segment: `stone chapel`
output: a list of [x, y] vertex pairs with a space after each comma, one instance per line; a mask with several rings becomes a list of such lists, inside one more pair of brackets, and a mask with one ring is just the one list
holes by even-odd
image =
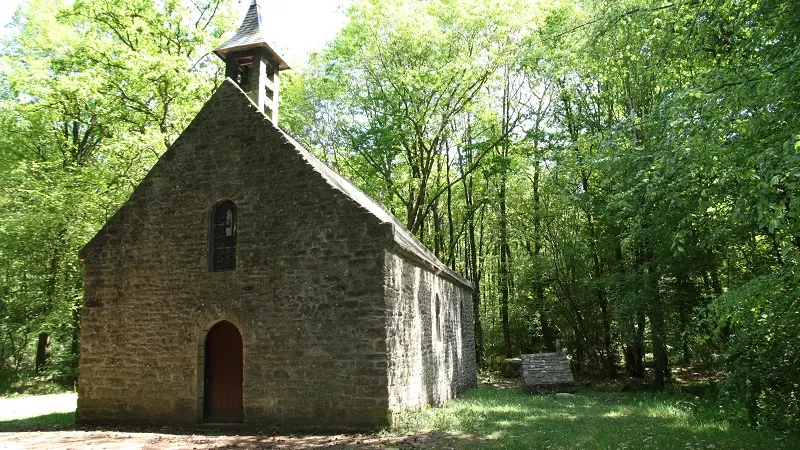
[[239, 422], [291, 428], [376, 428], [390, 424], [397, 413], [444, 402], [476, 383], [471, 283], [439, 261], [392, 215], [294, 141], [278, 127], [279, 73], [289, 67], [266, 37], [259, 3], [253, 1], [237, 34], [214, 51], [226, 64], [226, 79], [117, 212], [79, 254], [85, 270], [77, 418], [80, 423], [119, 422]]

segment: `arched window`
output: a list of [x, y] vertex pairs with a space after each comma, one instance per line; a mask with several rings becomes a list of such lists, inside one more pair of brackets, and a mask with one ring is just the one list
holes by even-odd
[[235, 270], [236, 266], [236, 204], [229, 200], [224, 200], [217, 204], [213, 209], [212, 214], [210, 252], [210, 271], [214, 272]]

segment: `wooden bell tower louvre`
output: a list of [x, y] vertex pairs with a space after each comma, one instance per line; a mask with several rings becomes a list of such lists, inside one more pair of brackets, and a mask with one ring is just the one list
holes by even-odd
[[261, 6], [257, 0], [253, 0], [237, 33], [214, 51], [226, 64], [226, 77], [230, 78], [235, 81], [257, 106], [262, 111], [269, 117], [276, 126], [278, 122], [279, 82], [279, 72], [290, 68], [267, 39], [263, 23]]

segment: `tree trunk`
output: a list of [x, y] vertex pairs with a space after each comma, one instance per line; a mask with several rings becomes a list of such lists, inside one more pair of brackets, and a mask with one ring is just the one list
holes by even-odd
[[500, 191], [499, 189], [500, 222], [499, 228], [500, 242], [499, 248], [500, 254], [499, 281], [501, 321], [503, 336], [503, 346], [506, 357], [513, 357], [512, 352], [509, 319], [509, 303], [510, 291], [508, 253], [508, 233], [506, 203], [506, 194], [505, 177], [501, 174]]
[[686, 365], [691, 364], [692, 357], [689, 342], [689, 337], [691, 322], [691, 313], [692, 307], [699, 301], [699, 294], [691, 278], [684, 274], [680, 274], [676, 276], [676, 282], [678, 293], [679, 333], [681, 333], [682, 363]]
[[433, 234], [434, 248], [434, 254], [438, 259], [442, 259], [443, 241], [441, 221], [442, 219], [440, 213], [439, 214], [438, 202], [434, 202], [432, 211], [433, 215], [433, 220], [434, 230]]
[[585, 351], [582, 338], [576, 335], [575, 344], [575, 365], [574, 367], [576, 372], [582, 373], [585, 359]]
[[654, 363], [654, 381], [658, 389], [663, 389], [669, 376], [668, 357], [666, 345], [666, 332], [665, 323], [663, 315], [663, 307], [658, 286], [660, 277], [652, 261], [648, 264], [647, 271], [648, 294], [650, 298], [650, 315], [651, 337], [653, 349]]
[[466, 252], [467, 258], [467, 271], [473, 284], [472, 297], [476, 361], [480, 364], [483, 358], [484, 350], [484, 341], [481, 314], [481, 274], [478, 259], [478, 247], [476, 238], [475, 223], [475, 210], [473, 198], [473, 181], [471, 177], [467, 180], [466, 176], [463, 181], [465, 193], [465, 201], [467, 209], [470, 213], [467, 220], [467, 230], [468, 248]]
[[541, 162], [537, 160], [534, 166], [533, 184], [534, 238], [533, 236], [534, 244], [533, 254], [534, 264], [534, 276], [533, 285], [536, 301], [536, 305], [539, 315], [541, 330], [545, 351], [550, 352], [556, 352], [555, 339], [548, 318], [547, 308], [545, 304], [544, 287], [541, 264], [542, 240], [541, 207], [540, 189], [541, 169]]
[[716, 262], [716, 257], [712, 251], [708, 249], [708, 255], [710, 259], [710, 271], [711, 285], [714, 292], [717, 297], [721, 296], [723, 294], [723, 290], [722, 285], [720, 281], [717, 260]]
[[750, 426], [754, 427], [758, 426], [758, 418], [760, 414], [760, 409], [758, 403], [758, 399], [761, 395], [762, 389], [760, 380], [757, 375], [748, 377], [747, 382], [747, 387], [745, 403], [748, 419]]
[[[467, 213], [466, 222], [465, 268], [468, 275], [473, 284], [472, 296], [475, 349], [476, 362], [479, 366], [483, 360], [485, 350], [481, 308], [482, 300], [481, 284], [482, 274], [482, 268], [479, 259], [479, 246], [482, 247], [482, 238], [479, 245], [476, 235], [476, 216], [479, 209], [475, 206], [474, 195], [474, 177], [461, 171], [460, 176], [464, 192], [464, 201]], [[461, 149], [457, 148], [458, 153], [459, 167], [472, 165], [472, 154], [468, 151], [462, 153]], [[466, 127], [464, 141], [471, 144], [471, 128], [468, 120]], [[482, 212], [484, 206], [480, 206]], [[481, 212], [481, 221], [483, 214]]]
[[636, 337], [633, 348], [634, 361], [633, 372], [631, 376], [641, 379], [645, 378], [645, 368], [644, 363], [645, 345], [644, 341], [646, 322], [646, 318], [643, 310], [639, 310], [637, 314], [636, 333]]
[[[604, 289], [600, 286], [599, 281], [602, 275], [602, 271], [599, 253], [597, 246], [598, 240], [597, 232], [593, 214], [588, 205], [585, 213], [588, 227], [592, 261], [593, 275], [595, 283], [595, 296], [601, 312], [601, 316], [603, 335], [603, 367], [605, 376], [609, 378], [616, 378], [616, 360], [613, 349], [613, 343], [611, 333], [611, 320], [608, 301]], [[582, 174], [582, 185], [585, 193], [589, 192], [589, 182], [587, 174]]]
[[625, 368], [627, 375], [633, 378], [642, 379], [645, 377], [644, 357], [644, 337], [646, 321], [644, 313], [641, 310], [636, 313], [635, 321], [630, 324], [629, 332], [632, 338], [624, 347]]
[[470, 272], [472, 276], [473, 289], [472, 293], [475, 342], [476, 361], [480, 363], [482, 361], [484, 353], [484, 339], [482, 326], [481, 305], [481, 280], [480, 271], [478, 266], [475, 233], [475, 225], [472, 219], [468, 224], [468, 231], [470, 243]]
[[448, 242], [447, 261], [448, 266], [455, 269], [456, 253], [456, 241], [455, 224], [452, 207], [453, 206], [452, 185], [450, 172], [451, 168], [451, 164], [448, 152], [447, 157], [446, 177], [447, 187], [446, 197], [447, 207], [448, 233], [449, 238]]
[[551, 353], [557, 351], [556, 346], [554, 334], [552, 328], [549, 323], [549, 320], [547, 314], [543, 308], [539, 315], [543, 341], [544, 343], [545, 351]]
[[37, 348], [35, 364], [35, 370], [37, 374], [43, 372], [46, 366], [47, 351], [47, 347], [49, 343], [49, 336], [47, 333], [41, 332], [38, 336]]
[[607, 299], [602, 290], [603, 289], [597, 289], [598, 295], [598, 300], [600, 304], [603, 329], [604, 359], [604, 368], [606, 377], [613, 379], [617, 377], [616, 366], [616, 357], [614, 353], [611, 332], [611, 321], [610, 314], [608, 310], [608, 304]]
[[[72, 310], [72, 324], [70, 348], [70, 360], [71, 362], [70, 367], [74, 369], [73, 373], [76, 377], [79, 364], [80, 350], [80, 335], [82, 315], [83, 298], [79, 298], [75, 300], [75, 304]], [[82, 287], [82, 278], [78, 284], [78, 285]], [[76, 379], [72, 381], [77, 381]]]
[[[510, 279], [509, 258], [510, 251], [508, 233], [508, 221], [506, 197], [509, 150], [510, 150], [508, 140], [504, 140], [501, 144], [500, 148], [502, 160], [499, 176], [499, 191], [498, 195], [499, 209], [499, 249], [500, 253], [499, 282], [501, 317], [501, 323], [503, 335], [503, 346], [506, 357], [512, 357], [512, 351], [509, 318]], [[510, 108], [509, 101], [509, 80], [506, 76], [503, 97], [502, 133], [508, 133]]]

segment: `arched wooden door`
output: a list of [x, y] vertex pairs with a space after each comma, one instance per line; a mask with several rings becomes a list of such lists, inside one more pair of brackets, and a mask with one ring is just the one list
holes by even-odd
[[204, 389], [204, 420], [210, 422], [241, 422], [243, 418], [243, 347], [241, 335], [235, 325], [227, 321], [221, 321], [213, 326], [206, 335], [204, 363], [205, 368]]

